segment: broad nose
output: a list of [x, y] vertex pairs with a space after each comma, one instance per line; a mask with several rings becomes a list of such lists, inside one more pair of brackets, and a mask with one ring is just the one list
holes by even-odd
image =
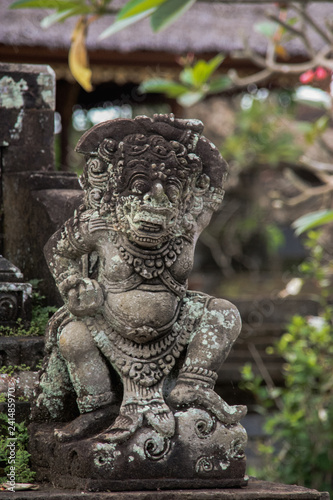
[[155, 201], [161, 203], [168, 201], [167, 195], [165, 193], [164, 188], [161, 182], [157, 180], [152, 186], [149, 192], [146, 193], [144, 197], [144, 201], [148, 202]]

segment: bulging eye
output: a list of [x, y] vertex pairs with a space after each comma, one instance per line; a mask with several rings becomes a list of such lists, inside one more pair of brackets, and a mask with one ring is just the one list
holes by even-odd
[[149, 191], [149, 186], [148, 182], [143, 179], [136, 179], [132, 181], [130, 185], [130, 191], [132, 191], [134, 193], [143, 194]]
[[176, 202], [180, 197], [180, 189], [178, 186], [171, 184], [173, 185], [168, 185], [166, 189], [166, 193], [168, 197], [171, 202]]

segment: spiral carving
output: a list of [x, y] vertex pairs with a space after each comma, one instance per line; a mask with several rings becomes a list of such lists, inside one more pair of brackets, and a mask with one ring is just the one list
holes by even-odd
[[213, 461], [214, 457], [210, 457], [204, 456], [198, 459], [195, 466], [195, 470], [197, 473], [204, 472], [210, 472], [214, 470], [214, 465]]
[[18, 297], [13, 294], [1, 294], [0, 297], [0, 321], [3, 322], [15, 321], [17, 319], [18, 313], [18, 309], [17, 298]]
[[148, 438], [144, 444], [144, 450], [146, 457], [152, 460], [160, 460], [167, 455], [171, 447], [171, 443], [169, 439], [155, 436], [157, 437]]
[[197, 436], [202, 439], [207, 437], [212, 434], [215, 430], [216, 424], [216, 420], [213, 416], [212, 418], [207, 412], [206, 415], [202, 417], [195, 422], [195, 431]]

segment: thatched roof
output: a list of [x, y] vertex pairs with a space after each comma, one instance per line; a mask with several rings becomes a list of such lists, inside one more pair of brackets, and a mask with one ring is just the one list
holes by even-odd
[[[211, 4], [198, 2], [190, 10], [167, 29], [157, 34], [152, 33], [147, 20], [142, 21], [131, 27], [104, 40], [98, 40], [99, 34], [111, 23], [112, 17], [108, 16], [92, 24], [89, 34], [88, 41], [89, 48], [93, 50], [109, 50], [122, 52], [141, 51], [154, 51], [174, 53], [184, 53], [188, 51], [199, 53], [208, 52], [229, 52], [242, 48], [242, 35], [251, 36], [251, 47], [261, 50], [265, 44], [264, 37], [253, 31], [254, 24], [265, 19], [265, 14], [268, 10], [277, 12], [276, 6], [267, 4]], [[1, 0], [0, 11], [0, 44], [15, 46], [44, 47], [55, 49], [68, 48], [70, 43], [70, 34], [74, 24], [74, 19], [70, 19], [61, 24], [57, 24], [46, 30], [41, 29], [39, 23], [47, 13], [53, 12], [42, 9], [23, 9], [13, 10], [7, 9], [13, 0]], [[333, 7], [330, 2], [312, 4], [310, 8], [316, 18], [322, 20], [322, 26], [329, 13], [333, 16]], [[290, 49], [294, 55], [303, 52], [299, 43], [291, 42]]]
[[[198, 2], [172, 25], [160, 33], [154, 34], [150, 28], [148, 20], [144, 20], [104, 40], [98, 38], [100, 33], [111, 24], [112, 16], [102, 18], [90, 25], [87, 43], [92, 66], [98, 65], [109, 74], [111, 65], [132, 68], [135, 78], [135, 66], [140, 72], [145, 66], [158, 64], [165, 67], [175, 65], [175, 55], [193, 52], [197, 55], [204, 54], [209, 55], [220, 52], [230, 55], [243, 48], [243, 38], [249, 38], [251, 48], [262, 53], [266, 46], [266, 38], [253, 30], [255, 24], [266, 19], [265, 15], [267, 11], [277, 12], [277, 7], [273, 4], [234, 4], [202, 3]], [[66, 58], [70, 42], [71, 33], [76, 19], [68, 19], [64, 23], [54, 25], [45, 31], [40, 26], [40, 22], [50, 11], [43, 9], [24, 9], [12, 10], [8, 8], [13, 0], [0, 0], [0, 59], [9, 62], [27, 62], [48, 63], [55, 67], [58, 63], [63, 69], [67, 66]], [[313, 3], [309, 9], [323, 27], [326, 18], [333, 15], [333, 7], [331, 2]], [[303, 46], [298, 40], [289, 41], [288, 50], [292, 57], [301, 57], [305, 55]], [[310, 36], [319, 48], [322, 44], [317, 34], [312, 32]], [[126, 0], [114, 0], [113, 4], [123, 4]], [[237, 66], [237, 60], [232, 59], [231, 64]]]

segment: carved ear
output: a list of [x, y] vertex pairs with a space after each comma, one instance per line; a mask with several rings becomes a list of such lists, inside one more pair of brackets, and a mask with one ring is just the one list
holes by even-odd
[[200, 137], [200, 134], [192, 130], [186, 130], [182, 136], [179, 142], [181, 142], [186, 148], [188, 152], [188, 153], [192, 153], [195, 151], [198, 141]]
[[201, 174], [198, 178], [196, 182], [196, 188], [200, 190], [205, 191], [209, 188], [210, 184], [210, 178], [205, 174]]

